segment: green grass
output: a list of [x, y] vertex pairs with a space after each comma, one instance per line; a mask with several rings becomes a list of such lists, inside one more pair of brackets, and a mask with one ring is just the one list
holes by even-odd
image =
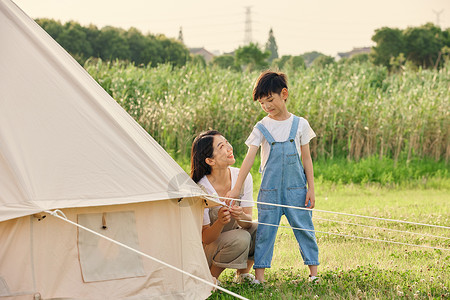
[[[400, 74], [388, 75], [387, 69], [368, 64], [332, 65], [325, 68], [310, 68], [288, 73], [290, 91], [288, 110], [307, 119], [318, 136], [310, 143], [315, 169], [317, 209], [449, 226], [450, 222], [449, 135], [450, 87], [450, 62], [440, 70], [408, 70]], [[86, 64], [86, 69], [113, 98], [189, 172], [189, 154], [192, 140], [201, 130], [214, 129], [221, 131], [233, 145], [239, 167], [247, 149], [244, 142], [255, 123], [264, 116], [259, 106], [251, 100], [251, 89], [258, 74], [191, 65], [180, 68], [164, 65], [153, 68], [140, 68], [122, 63], [105, 63], [98, 61]], [[320, 270], [321, 282], [315, 286], [306, 282], [307, 268], [302, 265], [293, 234], [289, 229], [279, 229], [272, 268], [267, 271], [268, 284], [264, 286], [235, 285], [231, 281], [233, 270], [226, 270], [221, 278], [224, 287], [251, 299], [391, 299], [395, 298], [448, 299], [450, 282], [449, 251], [433, 250], [317, 233], [321, 263]], [[446, 248], [450, 248], [449, 240], [419, 236], [339, 223], [343, 221], [388, 228], [450, 237], [448, 230], [340, 216], [314, 212], [316, 230]], [[255, 198], [261, 180], [257, 162], [252, 170]], [[210, 299], [230, 299], [231, 297], [221, 292], [215, 292]]]
[[[225, 270], [220, 279], [224, 287], [250, 299], [402, 299], [407, 297], [413, 299], [448, 299], [450, 282], [450, 251], [437, 250], [317, 233], [321, 264], [318, 272], [323, 281], [316, 285], [309, 284], [306, 280], [308, 272], [301, 259], [292, 230], [280, 227], [277, 235], [272, 268], [267, 270], [268, 284], [264, 287], [233, 284], [232, 279], [235, 270]], [[384, 167], [376, 166], [378, 160], [359, 161], [335, 160], [314, 162], [316, 175], [321, 174], [315, 179], [316, 197], [316, 209], [337, 212], [445, 226], [450, 226], [450, 180], [444, 164], [427, 161], [398, 162], [395, 167], [390, 160], [379, 163]], [[316, 211], [314, 215], [315, 230], [319, 231], [395, 241], [410, 244], [415, 244], [450, 249], [450, 235], [450, 230], [406, 224], [330, 214]], [[346, 184], [327, 173], [354, 177], [353, 172], [359, 174], [368, 173], [379, 174], [373, 178], [382, 176], [383, 172], [400, 172], [398, 176], [394, 177], [396, 181], [389, 184], [362, 181]], [[338, 222], [346, 222], [445, 237], [449, 239], [443, 239], [379, 229], [343, 224]], [[256, 200], [261, 178], [257, 161], [252, 170], [254, 182], [254, 199]], [[232, 299], [232, 297], [222, 292], [215, 292], [209, 299]], [[183, 159], [180, 164], [185, 170], [189, 170], [189, 164]], [[281, 225], [288, 226], [287, 220], [283, 217]], [[253, 217], [257, 221], [257, 210], [254, 208]], [[413, 177], [407, 174], [418, 174]]]
[[[415, 157], [423, 158], [427, 157], [448, 162], [450, 155], [448, 148], [449, 141], [450, 81], [450, 63], [440, 70], [407, 70], [400, 74], [389, 75], [387, 69], [367, 64], [340, 64], [330, 65], [325, 68], [308, 68], [289, 72], [289, 98], [287, 105], [290, 112], [306, 118], [318, 136], [310, 144], [313, 157], [323, 159], [345, 158], [355, 160], [374, 156], [396, 160], [405, 155], [408, 161]], [[187, 65], [181, 68], [175, 68], [169, 65], [160, 65], [155, 68], [142, 68], [120, 62], [110, 63], [90, 61], [84, 67], [120, 105], [170, 153], [178, 158], [188, 158], [192, 139], [202, 130], [215, 129], [220, 131], [234, 144], [237, 157], [243, 157], [247, 149], [244, 142], [255, 124], [264, 114], [259, 105], [252, 100], [252, 88], [259, 73], [239, 72], [212, 67], [203, 67], [196, 65]]]
[[[313, 285], [306, 281], [308, 273], [302, 262], [292, 230], [280, 228], [277, 235], [272, 268], [267, 270], [268, 283], [264, 287], [232, 284], [233, 270], [226, 270], [220, 277], [224, 287], [250, 299], [391, 299], [395, 298], [448, 299], [450, 282], [450, 252], [350, 238], [318, 233], [317, 237], [320, 251], [320, 261], [319, 274], [322, 280], [319, 284]], [[317, 209], [395, 219], [446, 226], [450, 225], [450, 197], [449, 189], [402, 189], [382, 188], [378, 186], [342, 185], [330, 185], [324, 184], [316, 187]], [[337, 223], [337, 220], [412, 232], [428, 234], [450, 238], [449, 230], [383, 221], [371, 220], [314, 212], [315, 230], [361, 236], [450, 249], [450, 239], [433, 238]], [[222, 292], [215, 292], [209, 299], [233, 299]], [[282, 224], [287, 226], [287, 221], [283, 219]]]

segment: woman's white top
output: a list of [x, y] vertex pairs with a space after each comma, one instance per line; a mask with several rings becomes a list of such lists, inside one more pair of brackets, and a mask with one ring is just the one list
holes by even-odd
[[[244, 188], [243, 192], [240, 196], [240, 199], [245, 200], [253, 201], [253, 183], [251, 174], [249, 173], [244, 182]], [[206, 191], [209, 195], [218, 195], [214, 188], [208, 179], [206, 175], [199, 180], [198, 184], [204, 187]], [[234, 167], [229, 167], [231, 175], [231, 189], [234, 187], [239, 173], [239, 169]], [[203, 221], [203, 225], [207, 225], [210, 224], [209, 212], [209, 208], [205, 208], [204, 211]], [[254, 202], [243, 201], [240, 204], [241, 207], [252, 207]], [[219, 201], [224, 202], [222, 199], [218, 199]]]

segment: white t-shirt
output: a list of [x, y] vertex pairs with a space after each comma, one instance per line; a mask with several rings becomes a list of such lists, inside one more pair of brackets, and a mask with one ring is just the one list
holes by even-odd
[[[249, 173], [244, 182], [244, 188], [243, 193], [239, 199], [253, 201], [253, 182], [251, 174]], [[206, 176], [204, 176], [199, 180], [198, 184], [204, 187], [207, 193], [211, 195], [217, 195], [217, 193], [212, 185]], [[231, 189], [234, 187], [239, 173], [239, 169], [234, 167], [229, 167], [231, 175]], [[210, 224], [209, 212], [209, 208], [205, 208], [204, 211], [203, 221], [203, 225], [206, 225]], [[240, 204], [241, 207], [253, 207], [253, 202], [242, 201]], [[225, 202], [220, 199], [220, 201]]]
[[[266, 128], [275, 140], [277, 142], [283, 142], [288, 139], [294, 117], [293, 113], [288, 119], [281, 121], [275, 120], [267, 116], [262, 119], [261, 122]], [[264, 167], [269, 157], [270, 151], [270, 146], [259, 129], [255, 126], [245, 143], [248, 146], [253, 145], [259, 147], [261, 144], [261, 166]], [[310, 126], [307, 120], [301, 117], [299, 119], [298, 129], [295, 138], [296, 147], [300, 157], [301, 155], [301, 151], [300, 147], [309, 143], [311, 139], [315, 137], [316, 135]]]

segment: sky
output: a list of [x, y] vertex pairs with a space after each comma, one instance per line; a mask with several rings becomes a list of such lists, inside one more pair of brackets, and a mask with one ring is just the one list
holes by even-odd
[[[125, 29], [135, 27], [145, 34], [163, 34], [169, 37], [177, 38], [181, 27], [185, 45], [190, 48], [203, 47], [216, 54], [231, 52], [244, 44], [245, 36], [251, 34], [251, 40], [263, 47], [267, 41], [270, 28], [272, 28], [278, 47], [279, 55], [298, 55], [311, 51], [317, 51], [327, 55], [336, 56], [338, 52], [347, 52], [354, 48], [375, 46], [371, 39], [376, 29], [384, 27], [393, 27], [403, 29], [413, 26], [419, 26], [429, 22], [438, 23], [443, 28], [450, 28], [450, 0], [287, 0], [225, 0], [221, 1], [191, 0], [125, 0], [13, 0], [23, 11], [33, 18], [49, 18], [66, 22], [70, 20], [76, 21], [83, 25], [93, 24], [100, 28], [108, 25]], [[249, 6], [250, 13], [246, 13]]]

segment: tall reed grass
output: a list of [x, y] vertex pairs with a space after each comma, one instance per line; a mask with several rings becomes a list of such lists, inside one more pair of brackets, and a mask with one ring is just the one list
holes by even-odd
[[[363, 157], [391, 158], [397, 161], [401, 156], [407, 159], [428, 157], [448, 163], [450, 152], [449, 134], [450, 130], [450, 63], [440, 70], [407, 70], [400, 74], [388, 74], [387, 68], [366, 64], [333, 64], [323, 68], [316, 67], [288, 72], [290, 95], [288, 101], [288, 111], [307, 119], [318, 136], [310, 143], [314, 158], [345, 158], [358, 160]], [[120, 62], [110, 63], [99, 61], [89, 61], [84, 67], [119, 104], [123, 107], [170, 153], [178, 158], [188, 158], [193, 137], [201, 131], [213, 128], [219, 130], [232, 142], [237, 157], [243, 157], [246, 151], [245, 140], [255, 124], [264, 114], [259, 105], [252, 100], [251, 94], [254, 83], [259, 74], [192, 65], [176, 68], [169, 65], [160, 65], [155, 68], [138, 67]]]

